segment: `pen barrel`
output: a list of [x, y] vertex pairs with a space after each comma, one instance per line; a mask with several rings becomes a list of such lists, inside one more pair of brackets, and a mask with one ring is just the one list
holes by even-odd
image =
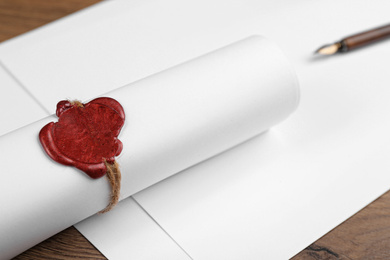
[[390, 24], [385, 26], [384, 26], [374, 29], [357, 34], [346, 38], [341, 41], [342, 45], [343, 45], [343, 51], [347, 51], [355, 49], [369, 44], [386, 38], [390, 36]]

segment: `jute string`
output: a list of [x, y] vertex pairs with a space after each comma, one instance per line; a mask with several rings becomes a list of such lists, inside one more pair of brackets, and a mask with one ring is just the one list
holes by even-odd
[[73, 105], [77, 105], [79, 107], [84, 107], [83, 103], [77, 100], [74, 100], [70, 101], [69, 99], [69, 102]]
[[105, 164], [107, 169], [107, 173], [106, 175], [109, 181], [111, 188], [111, 192], [110, 201], [106, 208], [100, 211], [99, 213], [105, 213], [109, 211], [118, 203], [120, 194], [121, 180], [121, 173], [119, 167], [119, 165], [115, 160], [113, 164], [104, 161]]

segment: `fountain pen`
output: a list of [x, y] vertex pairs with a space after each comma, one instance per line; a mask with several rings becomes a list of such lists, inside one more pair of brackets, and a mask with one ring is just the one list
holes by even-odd
[[340, 41], [320, 47], [315, 53], [323, 55], [331, 55], [337, 53], [342, 53], [347, 52], [354, 49], [365, 46], [370, 44], [384, 39], [390, 36], [390, 24], [383, 26], [350, 36], [345, 38]]

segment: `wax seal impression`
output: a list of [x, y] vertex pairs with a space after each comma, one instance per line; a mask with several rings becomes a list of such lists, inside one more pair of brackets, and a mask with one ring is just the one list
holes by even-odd
[[110, 204], [103, 212], [107, 212], [116, 204], [119, 199], [120, 179], [121, 177], [118, 165], [115, 160], [115, 156], [117, 156], [121, 153], [123, 145], [118, 136], [125, 120], [125, 115], [122, 106], [115, 100], [111, 98], [101, 97], [84, 104], [78, 101], [68, 101], [66, 100], [58, 102], [56, 113], [58, 117], [58, 122], [53, 122], [49, 123], [42, 128], [39, 134], [39, 138], [42, 145], [47, 154], [55, 161], [64, 165], [74, 166], [87, 174], [92, 178], [99, 178], [107, 174], [113, 192]]

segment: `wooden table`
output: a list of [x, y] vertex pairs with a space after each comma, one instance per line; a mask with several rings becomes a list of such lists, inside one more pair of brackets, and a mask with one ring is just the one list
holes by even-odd
[[[303, 259], [390, 259], [390, 191], [389, 191], [365, 208], [309, 246], [293, 258], [294, 260]], [[101, 0], [63, 0], [59, 1], [47, 0], [0, 0], [0, 41], [6, 40], [52, 21], [100, 1]], [[72, 259], [76, 258], [83, 259], [107, 259], [95, 248], [73, 227], [69, 228], [44, 241], [16, 257], [15, 259]], [[279, 250], [283, 250], [282, 244]]]

